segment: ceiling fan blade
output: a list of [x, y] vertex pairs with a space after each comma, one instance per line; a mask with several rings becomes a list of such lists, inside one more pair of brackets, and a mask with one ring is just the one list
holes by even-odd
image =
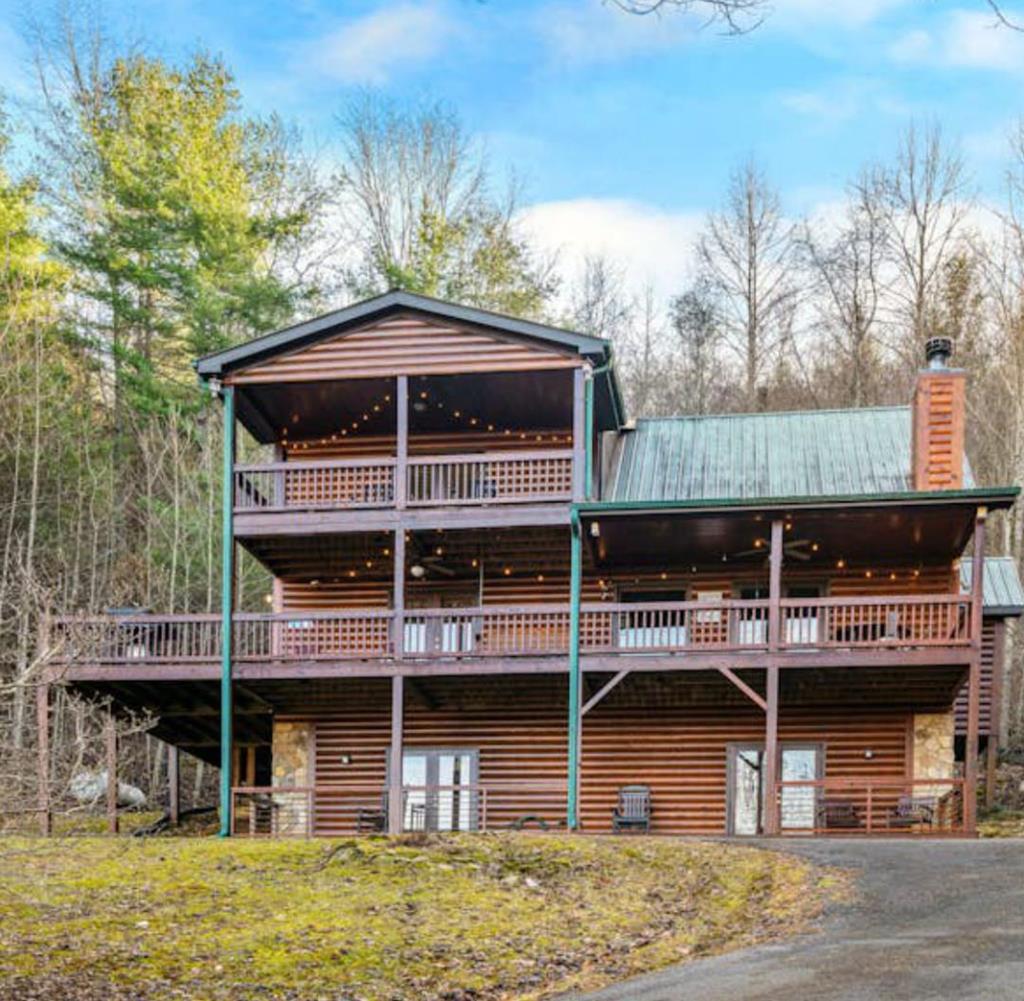
[[426, 561], [425, 559], [424, 564], [429, 572], [435, 572], [448, 577], [455, 577], [456, 571], [448, 567], [437, 561]]

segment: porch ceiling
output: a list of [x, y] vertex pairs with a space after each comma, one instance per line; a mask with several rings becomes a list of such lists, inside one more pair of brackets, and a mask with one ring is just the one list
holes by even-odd
[[[409, 379], [409, 432], [412, 437], [421, 434], [493, 429], [515, 433], [522, 429], [570, 429], [572, 422], [572, 373], [567, 370], [455, 375], [416, 376]], [[285, 428], [290, 441], [325, 437], [345, 430], [352, 435], [352, 422], [358, 423], [358, 437], [396, 433], [395, 379], [366, 378], [349, 380], [246, 385], [237, 388], [239, 418], [254, 437], [263, 444], [279, 441]]]
[[[789, 556], [785, 562], [806, 567], [834, 568], [840, 559], [849, 565], [869, 566], [876, 561], [905, 564], [943, 562], [959, 556], [973, 532], [974, 508], [965, 506], [898, 505], [770, 512], [674, 511], [604, 515], [590, 512], [584, 515], [584, 531], [596, 565], [602, 568], [644, 565], [673, 567], [688, 564], [737, 563], [748, 566], [767, 561], [771, 517], [782, 517], [786, 522], [785, 542], [807, 541], [801, 552], [807, 559]], [[598, 523], [597, 536], [589, 526]]]

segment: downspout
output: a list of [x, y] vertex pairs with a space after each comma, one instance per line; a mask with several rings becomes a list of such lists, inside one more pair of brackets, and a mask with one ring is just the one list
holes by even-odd
[[[595, 419], [594, 415], [595, 397], [595, 390], [594, 385], [596, 378], [610, 371], [612, 367], [612, 362], [610, 358], [606, 363], [596, 368], [589, 370], [585, 385], [585, 500], [594, 500], [594, 456], [593, 443]], [[614, 394], [612, 394], [612, 404], [615, 415], [616, 425], [621, 426], [621, 417]]]
[[223, 405], [224, 432], [223, 437], [222, 504], [222, 577], [220, 713], [221, 717], [220, 750], [220, 837], [231, 836], [233, 731], [232, 666], [233, 560], [233, 493], [235, 438], [235, 421], [234, 390], [232, 386], [225, 386], [220, 389]]
[[567, 810], [567, 828], [575, 831], [579, 826], [578, 810], [581, 731], [580, 699], [581, 695], [581, 678], [579, 661], [580, 643], [580, 604], [582, 569], [582, 544], [580, 518], [575, 506], [571, 511], [571, 557], [570, 580], [568, 739]]

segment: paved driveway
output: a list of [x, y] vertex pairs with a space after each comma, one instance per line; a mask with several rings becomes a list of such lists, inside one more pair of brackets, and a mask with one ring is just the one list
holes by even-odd
[[784, 849], [817, 861], [858, 871], [858, 901], [827, 915], [819, 932], [777, 945], [754, 948], [661, 971], [586, 996], [585, 1001], [934, 1001], [1024, 1001], [1024, 841], [857, 841], [850, 839], [785, 844]]

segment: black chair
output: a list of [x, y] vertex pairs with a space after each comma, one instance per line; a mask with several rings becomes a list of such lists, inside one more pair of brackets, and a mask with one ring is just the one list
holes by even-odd
[[644, 785], [628, 785], [620, 788], [618, 794], [618, 805], [613, 809], [612, 820], [613, 834], [625, 831], [634, 831], [648, 833], [650, 829], [652, 808], [650, 787]]

